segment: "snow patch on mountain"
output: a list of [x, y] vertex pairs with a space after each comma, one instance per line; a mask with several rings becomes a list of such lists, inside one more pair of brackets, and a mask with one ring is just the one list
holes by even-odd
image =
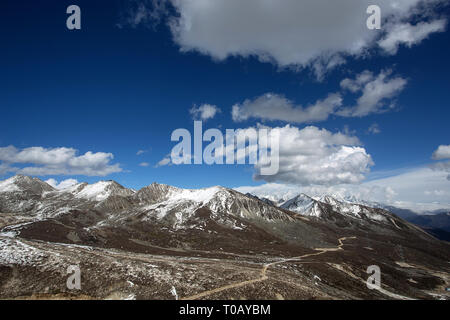
[[300, 214], [304, 216], [320, 218], [323, 213], [319, 203], [313, 198], [305, 194], [299, 194], [299, 195], [285, 202], [280, 205], [281, 208], [295, 212]]
[[196, 190], [186, 189], [170, 188], [166, 198], [166, 200], [149, 205], [143, 209], [149, 213], [149, 217], [153, 216], [160, 220], [165, 218], [170, 215], [174, 218], [173, 227], [176, 229], [182, 228], [187, 220], [193, 216], [196, 210], [204, 206], [213, 199], [216, 194], [225, 189], [220, 187], [211, 187], [213, 188], [200, 189]]
[[14, 238], [0, 238], [0, 264], [5, 265], [32, 265], [42, 260], [46, 256], [41, 251], [22, 242]]
[[0, 192], [3, 193], [10, 192], [14, 192], [21, 191], [21, 189], [15, 184], [15, 180], [14, 177], [1, 182], [0, 183]]
[[93, 200], [98, 201], [102, 201], [108, 198], [111, 194], [111, 189], [110, 191], [108, 187], [111, 185], [111, 182], [101, 181], [91, 185], [85, 185], [85, 187], [79, 192], [74, 195], [78, 198], [81, 198]]
[[213, 188], [200, 189], [196, 190], [186, 189], [181, 189], [174, 191], [172, 191], [169, 197], [171, 201], [176, 201], [174, 202], [183, 201], [191, 201], [199, 203], [206, 203], [210, 201], [217, 193], [224, 189], [220, 187], [211, 187]]
[[330, 206], [334, 212], [347, 217], [357, 219], [366, 219], [379, 222], [388, 222], [387, 218], [381, 214], [375, 209], [362, 204], [353, 203], [343, 200], [339, 200], [332, 196], [326, 195], [319, 197], [311, 197], [305, 194], [301, 194], [281, 204], [280, 207], [297, 213], [306, 216], [311, 217], [322, 218], [325, 214], [323, 206], [326, 204]]
[[65, 193], [69, 193], [73, 194], [76, 198], [85, 199], [98, 202], [106, 200], [110, 197], [114, 195], [123, 196], [129, 196], [135, 193], [133, 190], [127, 189], [113, 181], [101, 181], [94, 184], [90, 185], [86, 183], [82, 183], [74, 185], [60, 191], [60, 192]]
[[362, 207], [360, 205], [347, 202], [338, 201], [338, 200], [333, 197], [326, 195], [328, 196], [325, 196], [321, 197], [319, 201], [326, 203], [332, 206], [333, 210], [341, 213], [345, 215], [350, 216], [357, 218], [361, 218]]
[[42, 194], [46, 192], [54, 191], [55, 189], [48, 184], [44, 182], [39, 179], [21, 175], [17, 175], [5, 180], [0, 182], [0, 193], [26, 192], [24, 191], [30, 192], [34, 194]]

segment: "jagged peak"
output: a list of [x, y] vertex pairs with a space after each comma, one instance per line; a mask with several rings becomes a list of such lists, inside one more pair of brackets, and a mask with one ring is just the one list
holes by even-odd
[[344, 203], [342, 202], [349, 203], [341, 199], [337, 199], [339, 198], [333, 195], [323, 195], [317, 200], [324, 203], [331, 204], [331, 205], [339, 203]]
[[33, 177], [25, 175], [20, 174], [16, 174], [18, 175], [13, 176], [6, 180], [4, 181], [19, 182], [27, 182], [29, 183], [36, 182], [44, 184], [48, 184], [38, 178]]
[[296, 196], [286, 201], [281, 205], [284, 206], [289, 206], [296, 203], [303, 202], [312, 203], [316, 201], [315, 199], [306, 194], [302, 193], [301, 193]]
[[76, 193], [81, 191], [85, 186], [90, 185], [86, 182], [81, 182], [67, 187], [59, 190], [60, 193]]
[[144, 194], [156, 192], [167, 192], [171, 190], [181, 190], [179, 188], [165, 184], [161, 184], [156, 182], [153, 182], [153, 183], [140, 189], [135, 193], [138, 194]]
[[154, 182], [153, 183], [149, 185], [138, 190], [138, 193], [151, 191], [155, 191], [178, 192], [193, 192], [209, 190], [226, 191], [231, 191], [233, 190], [220, 186], [216, 186], [203, 188], [195, 189], [181, 188], [165, 184], [162, 184]]
[[304, 193], [301, 193], [295, 197], [298, 198], [303, 198], [307, 199], [314, 200], [312, 197]]
[[43, 181], [38, 178], [28, 176], [20, 174], [18, 174], [3, 181], [0, 181], [0, 192], [16, 192], [25, 191], [32, 192], [36, 194], [41, 194], [44, 192], [54, 191], [55, 189], [47, 183]]
[[76, 197], [90, 200], [101, 201], [105, 200], [111, 196], [119, 195], [120, 196], [130, 196], [134, 194], [134, 191], [128, 189], [121, 185], [115, 181], [111, 180], [107, 180], [105, 181], [99, 181], [93, 184], [89, 184], [85, 182], [74, 185], [65, 189], [61, 190], [61, 192], [68, 192], [72, 194]]

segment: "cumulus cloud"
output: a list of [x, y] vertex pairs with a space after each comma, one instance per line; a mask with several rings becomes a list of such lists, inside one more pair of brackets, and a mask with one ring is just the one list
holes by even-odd
[[345, 183], [358, 183], [363, 180], [373, 164], [372, 158], [360, 144], [359, 139], [354, 136], [350, 136], [343, 133], [333, 133], [325, 129], [321, 129], [311, 126], [301, 129], [287, 125], [288, 126], [272, 128], [269, 131], [269, 136], [273, 135], [282, 137], [279, 141], [279, 171], [275, 175], [267, 176], [260, 174], [261, 168], [259, 164], [254, 167], [256, 171], [254, 177], [257, 180], [263, 180], [269, 182], [279, 182], [303, 185], [333, 185]]
[[365, 70], [359, 74], [353, 79], [347, 78], [342, 80], [340, 84], [341, 88], [352, 92], [355, 93], [361, 90], [365, 84], [366, 84], [373, 80], [373, 73], [367, 70]]
[[440, 145], [437, 150], [433, 153], [432, 158], [433, 160], [437, 160], [450, 159], [450, 145]]
[[205, 121], [214, 118], [216, 114], [221, 112], [221, 111], [217, 106], [208, 104], [203, 104], [203, 105], [196, 107], [198, 106], [193, 106], [190, 110], [190, 114], [193, 116], [194, 120], [200, 120]]
[[[327, 120], [332, 115], [336, 115], [346, 117], [362, 117], [371, 114], [384, 112], [392, 108], [393, 104], [392, 99], [396, 97], [406, 86], [407, 80], [401, 77], [392, 77], [392, 70], [383, 70], [377, 76], [366, 70], [353, 79], [347, 78], [341, 81], [340, 85], [343, 92], [339, 93], [331, 93], [325, 98], [305, 107], [296, 104], [292, 101], [281, 95], [272, 93], [268, 93], [254, 99], [248, 99], [243, 102], [233, 105], [232, 110], [232, 117], [234, 121], [243, 121], [252, 118], [264, 120], [278, 120], [293, 123], [310, 123]], [[354, 106], [348, 107], [343, 105], [343, 95], [347, 92], [359, 95]]]
[[450, 161], [446, 161], [448, 162], [440, 162], [430, 165], [430, 168], [435, 171], [439, 171], [443, 172], [448, 173], [447, 180], [449, 180], [450, 182]]
[[296, 105], [290, 100], [281, 95], [269, 93], [252, 100], [246, 100], [240, 104], [235, 104], [232, 108], [232, 117], [234, 121], [243, 121], [251, 118], [255, 118], [265, 120], [278, 120], [295, 123], [308, 123], [326, 120], [329, 116], [335, 112], [338, 107], [342, 105], [342, 99], [339, 94], [331, 94], [326, 98], [306, 107]]
[[156, 168], [169, 165], [171, 164], [171, 160], [170, 155], [168, 155], [166, 156], [155, 165], [155, 169]]
[[425, 195], [434, 196], [439, 196], [450, 195], [450, 192], [445, 190], [427, 190], [423, 193], [425, 193]]
[[[433, 153], [432, 158], [434, 160], [439, 160], [450, 159], [450, 145], [440, 145], [437, 150]], [[431, 169], [437, 171], [448, 173], [447, 180], [449, 180], [450, 182], [450, 161], [444, 162], [446, 161], [442, 162], [438, 162], [431, 165], [430, 166]]]
[[378, 124], [377, 123], [373, 123], [368, 129], [367, 132], [370, 134], [379, 134], [381, 131]]
[[58, 183], [58, 181], [52, 178], [45, 181], [47, 183], [53, 187], [59, 190], [61, 190], [77, 184], [78, 184], [78, 181], [75, 179], [69, 179], [63, 180]]
[[75, 175], [98, 176], [104, 176], [123, 171], [119, 164], [110, 164], [114, 157], [111, 153], [98, 152], [94, 153], [90, 151], [82, 155], [77, 156], [77, 150], [72, 148], [51, 148], [35, 147], [25, 148], [20, 150], [13, 146], [0, 147], [0, 160], [3, 166], [9, 166], [12, 164], [24, 164], [25, 166], [21, 168], [15, 168], [10, 171], [22, 174], [39, 176], [54, 175]]
[[136, 154], [137, 156], [138, 154], [138, 156], [143, 154], [149, 151], [145, 150], [138, 150]]
[[372, 72], [366, 71], [356, 76], [355, 80], [349, 78], [342, 80], [341, 87], [354, 93], [360, 92], [361, 96], [357, 100], [355, 106], [343, 108], [336, 114], [347, 117], [362, 117], [374, 113], [382, 113], [392, 108], [392, 101], [389, 105], [390, 100], [399, 94], [405, 87], [407, 83], [407, 80], [401, 77], [392, 77], [392, 70], [383, 70], [379, 75], [375, 76]]
[[9, 165], [10, 164], [0, 163], [0, 175], [4, 175], [10, 172], [14, 172], [18, 170], [18, 168], [14, 168]]
[[122, 9], [121, 16], [121, 20], [117, 26], [122, 29], [126, 24], [134, 28], [141, 24], [151, 25], [149, 26], [155, 27], [167, 13], [167, 0], [129, 0], [125, 2], [126, 6]]
[[138, 165], [142, 167], [147, 167], [151, 165], [147, 162], [142, 162]]
[[[259, 125], [255, 127], [251, 127], [234, 130], [233, 134], [234, 138], [238, 143], [226, 143], [226, 145], [219, 145], [214, 151], [215, 157], [224, 159], [228, 155], [234, 155], [233, 163], [246, 163], [246, 158], [253, 159], [250, 163], [254, 165], [254, 179], [270, 182], [279, 182], [303, 185], [331, 185], [345, 183], [358, 183], [363, 180], [373, 164], [372, 158], [361, 145], [360, 141], [357, 137], [341, 132], [333, 133], [325, 129], [309, 126], [302, 129], [288, 125], [281, 127], [270, 127]], [[170, 155], [166, 155], [155, 167], [159, 167], [172, 164]], [[270, 176], [265, 173], [277, 161], [279, 170]], [[187, 163], [191, 163], [193, 154], [182, 154]], [[239, 142], [246, 142], [244, 151]], [[224, 140], [228, 141], [229, 135]]]
[[[449, 197], [445, 194], [450, 191], [450, 185], [446, 179], [446, 173], [438, 170], [432, 170], [429, 168], [416, 168], [387, 177], [374, 180], [363, 184], [365, 186], [391, 187], [396, 192], [396, 196], [387, 202], [392, 205], [407, 208], [416, 211], [422, 211], [446, 208], [450, 208]], [[446, 192], [436, 193], [426, 193], [425, 190], [440, 190]]]
[[[210, 56], [216, 60], [223, 60], [230, 56], [255, 57], [264, 62], [270, 62], [280, 67], [291, 67], [295, 69], [311, 66], [319, 77], [329, 70], [345, 62], [347, 56], [359, 57], [365, 55], [373, 48], [380, 46], [384, 50], [394, 53], [399, 44], [410, 46], [418, 43], [427, 38], [431, 33], [441, 31], [444, 20], [435, 18], [438, 4], [446, 2], [446, 0], [378, 0], [376, 4], [381, 8], [383, 22], [381, 30], [369, 30], [365, 24], [369, 16], [366, 12], [368, 6], [374, 4], [372, 0], [342, 0], [338, 1], [320, 0], [248, 0], [244, 1], [238, 0], [166, 0], [173, 10], [160, 6], [165, 1], [156, 1], [156, 6], [148, 5], [145, 9], [139, 8], [130, 19], [130, 24], [148, 23], [149, 18], [154, 15], [153, 21], [159, 22], [162, 17], [166, 17], [174, 40], [182, 51], [195, 51]], [[142, 1], [141, 4], [150, 4], [155, 1]], [[416, 23], [408, 26], [407, 21]], [[400, 35], [396, 34], [397, 30], [402, 30]]]
[[401, 44], [409, 47], [418, 44], [428, 37], [433, 33], [446, 31], [445, 30], [447, 22], [446, 19], [439, 19], [429, 22], [422, 22], [412, 26], [410, 23], [394, 24], [388, 28], [389, 30], [383, 39], [379, 40], [378, 44], [389, 54], [396, 54]]

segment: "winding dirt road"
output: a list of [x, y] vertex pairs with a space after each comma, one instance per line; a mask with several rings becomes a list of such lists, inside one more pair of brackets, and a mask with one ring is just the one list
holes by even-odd
[[323, 254], [327, 252], [334, 251], [343, 250], [344, 241], [350, 239], [356, 239], [356, 237], [343, 237], [338, 239], [339, 243], [338, 247], [332, 248], [315, 248], [314, 250], [318, 252], [290, 258], [266, 264], [263, 267], [258, 278], [253, 279], [244, 281], [210, 290], [194, 295], [187, 297], [182, 298], [179, 300], [194, 300], [198, 299], [217, 293], [231, 289], [243, 287], [252, 284], [264, 281], [268, 279], [267, 272], [270, 267], [275, 265], [293, 261], [298, 261], [305, 258], [319, 255]]

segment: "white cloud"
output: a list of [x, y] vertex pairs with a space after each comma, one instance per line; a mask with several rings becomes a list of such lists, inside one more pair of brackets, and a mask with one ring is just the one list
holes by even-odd
[[[449, 197], [444, 194], [450, 191], [450, 185], [446, 179], [446, 173], [432, 170], [429, 168], [417, 168], [400, 174], [385, 178], [379, 179], [365, 183], [364, 186], [371, 186], [390, 187], [398, 194], [388, 203], [393, 205], [406, 208], [417, 211], [431, 210], [441, 208], [450, 207]], [[426, 190], [445, 190], [445, 193], [438, 194], [425, 194]]]
[[389, 100], [393, 98], [401, 92], [405, 87], [407, 83], [407, 80], [401, 77], [392, 77], [392, 70], [383, 70], [378, 76], [374, 76], [370, 71], [365, 71], [358, 75], [357, 75], [355, 79], [344, 79], [341, 83], [341, 87], [354, 93], [361, 92], [361, 96], [357, 100], [356, 104], [351, 107], [344, 108], [336, 114], [347, 117], [362, 117], [374, 113], [379, 113], [387, 111], [392, 107], [392, 103], [388, 104]]
[[165, 157], [156, 164], [155, 167], [156, 168], [169, 165], [171, 164], [171, 160], [170, 155]]
[[148, 152], [147, 150], [138, 150], [136, 154], [137, 156], [138, 154], [138, 156]]
[[408, 48], [421, 42], [433, 33], [446, 31], [445, 30], [447, 22], [446, 19], [440, 19], [429, 22], [422, 22], [415, 25], [411, 25], [410, 23], [396, 24], [391, 25], [385, 37], [378, 42], [381, 48], [390, 54], [396, 54], [398, 50], [400, 45], [405, 44]]
[[[202, 0], [165, 0], [174, 7], [176, 13], [170, 16], [171, 12], [160, 6], [155, 6], [156, 10], [150, 8], [137, 10], [131, 24], [135, 25], [141, 22], [147, 23], [149, 15], [154, 14], [156, 23], [163, 16], [169, 16], [168, 21], [174, 40], [182, 51], [196, 51], [209, 56], [216, 60], [223, 60], [230, 56], [255, 57], [262, 61], [271, 62], [281, 67], [299, 68], [312, 66], [320, 78], [326, 71], [343, 63], [346, 56], [360, 57], [367, 54], [371, 48], [377, 47], [380, 40], [383, 48], [391, 51], [402, 42], [408, 45], [416, 44], [423, 40], [431, 33], [441, 31], [438, 23], [432, 19], [438, 4], [447, 0], [378, 0], [376, 4], [380, 6], [383, 20], [382, 30], [369, 30], [366, 26], [366, 21], [369, 16], [366, 12], [368, 6], [374, 3], [370, 0], [341, 0], [337, 1], [321, 0]], [[396, 38], [394, 32], [407, 22], [416, 21], [410, 32]]]
[[113, 154], [101, 152], [94, 153], [90, 151], [77, 157], [77, 150], [72, 148], [55, 148], [31, 147], [20, 150], [13, 146], [0, 147], [0, 160], [3, 166], [8, 166], [12, 164], [18, 164], [33, 165], [20, 168], [14, 168], [13, 172], [28, 175], [44, 176], [49, 175], [76, 175], [99, 176], [103, 176], [122, 171], [119, 164], [110, 164], [114, 157]]
[[440, 145], [437, 150], [433, 153], [432, 158], [433, 160], [437, 160], [450, 159], [450, 145]]
[[124, 27], [124, 25], [129, 25], [134, 28], [143, 23], [151, 25], [153, 27], [157, 25], [160, 21], [167, 11], [167, 0], [129, 0], [123, 3], [127, 4], [123, 13], [122, 11], [122, 17], [120, 22], [116, 25], [120, 28]]
[[10, 164], [0, 163], [0, 175], [4, 175], [10, 172], [14, 172], [18, 170], [18, 168], [14, 168], [9, 165]]
[[378, 124], [377, 123], [374, 123], [368, 128], [367, 132], [371, 134], [377, 134], [381, 133], [381, 131]]
[[47, 183], [53, 187], [59, 190], [61, 190], [77, 184], [78, 184], [78, 181], [75, 179], [68, 179], [61, 181], [58, 184], [58, 181], [52, 178], [45, 181]]
[[295, 104], [283, 96], [275, 94], [269, 93], [252, 100], [246, 100], [240, 104], [235, 104], [232, 108], [232, 117], [234, 121], [243, 121], [251, 118], [255, 118], [265, 120], [279, 120], [294, 123], [308, 123], [326, 120], [329, 116], [335, 112], [338, 107], [342, 105], [342, 99], [339, 94], [331, 94], [326, 98], [304, 108], [304, 107]]
[[373, 73], [367, 70], [365, 70], [359, 74], [353, 79], [347, 78], [342, 80], [340, 84], [342, 89], [345, 89], [355, 93], [361, 90], [364, 85], [373, 80]]
[[[273, 175], [262, 175], [263, 169], [271, 165], [270, 158], [277, 155], [270, 152], [254, 165], [255, 172], [253, 177], [257, 180], [263, 180], [269, 182], [279, 182], [303, 185], [331, 185], [345, 183], [360, 183], [373, 164], [371, 157], [361, 145], [359, 138], [343, 133], [333, 133], [327, 130], [311, 126], [301, 129], [289, 125], [274, 128], [258, 125], [257, 129], [253, 127], [235, 130], [235, 137], [249, 137], [251, 132], [256, 132], [260, 129], [267, 129], [267, 135], [263, 134], [259, 136], [259, 147], [268, 146], [270, 150], [274, 150], [273, 141], [279, 141], [278, 145], [279, 149], [278, 157], [279, 171]], [[245, 160], [245, 154], [237, 152], [237, 144], [231, 144], [216, 150], [216, 156], [222, 157], [228, 152], [237, 153], [236, 160]], [[258, 154], [258, 144], [246, 144], [246, 152], [249, 157]], [[155, 167], [159, 167], [172, 164], [170, 155], [166, 155]], [[187, 163], [191, 163], [192, 154], [184, 154]]]
[[[371, 72], [366, 70], [353, 79], [347, 78], [341, 81], [341, 87], [344, 92], [340, 93], [331, 93], [325, 98], [305, 107], [296, 104], [292, 101], [283, 96], [272, 93], [265, 94], [252, 100], [247, 99], [242, 103], [235, 104], [232, 108], [232, 117], [234, 121], [243, 121], [252, 118], [264, 120], [278, 120], [293, 123], [310, 123], [327, 120], [332, 115], [336, 115], [346, 117], [362, 117], [371, 114], [384, 112], [390, 109], [393, 104], [392, 99], [396, 97], [405, 87], [407, 83], [406, 79], [399, 77], [392, 77], [392, 70], [386, 70], [382, 71], [376, 76]], [[342, 96], [346, 90], [356, 94], [361, 93], [354, 106], [344, 108]]]
[[150, 164], [147, 162], [143, 162], [139, 164], [139, 166], [144, 167], [148, 167]]
[[[434, 160], [439, 160], [450, 159], [450, 145], [440, 145], [437, 150], [433, 153], [432, 158]], [[446, 179], [450, 181], [450, 161], [446, 161], [448, 162], [440, 162], [429, 165], [432, 170], [444, 172], [449, 173]]]
[[255, 180], [263, 180], [269, 182], [279, 182], [303, 185], [333, 185], [345, 183], [360, 183], [365, 177], [373, 163], [371, 157], [364, 148], [360, 147], [360, 142], [358, 138], [341, 133], [333, 133], [329, 131], [312, 126], [301, 129], [287, 125], [284, 127], [270, 128], [269, 135], [277, 135], [281, 138], [279, 144], [279, 170], [277, 174], [270, 176], [264, 176], [259, 174], [261, 167], [255, 166], [256, 172], [254, 176]]
[[450, 161], [446, 161], [448, 162], [440, 162], [430, 165], [430, 168], [435, 171], [438, 171], [448, 173], [447, 180], [449, 180], [450, 182]]
[[432, 191], [426, 190], [425, 193], [425, 195], [439, 196], [443, 196], [445, 195], [450, 196], [450, 192], [449, 192], [445, 190], [430, 190]]
[[208, 104], [204, 104], [198, 107], [194, 106], [190, 109], [190, 113], [193, 117], [196, 120], [200, 120], [205, 121], [214, 118], [216, 114], [221, 112], [221, 111], [217, 106]]

